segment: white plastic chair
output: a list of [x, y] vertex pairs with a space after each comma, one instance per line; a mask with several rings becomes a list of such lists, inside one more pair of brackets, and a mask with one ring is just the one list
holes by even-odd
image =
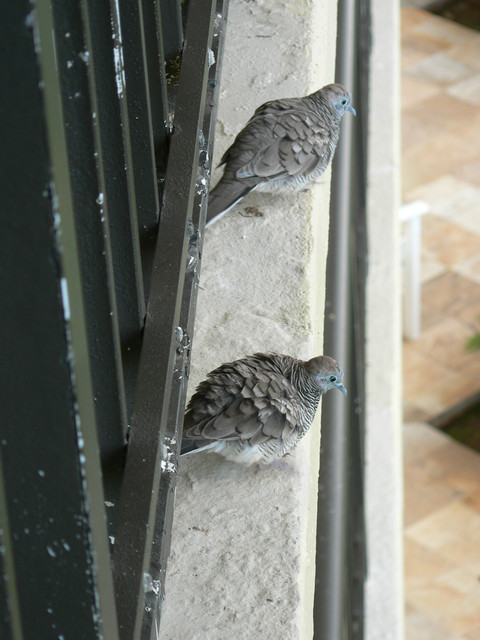
[[400, 220], [403, 225], [401, 245], [402, 257], [403, 292], [403, 307], [402, 311], [403, 323], [403, 337], [409, 340], [418, 340], [421, 330], [421, 217], [430, 211], [430, 206], [425, 201], [415, 201], [400, 207]]

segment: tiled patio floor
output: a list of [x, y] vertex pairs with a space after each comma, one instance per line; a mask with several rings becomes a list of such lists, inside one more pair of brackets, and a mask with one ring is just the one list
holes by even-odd
[[480, 456], [424, 423], [480, 390], [480, 354], [467, 353], [464, 348], [466, 339], [480, 329], [480, 143], [480, 34], [415, 8], [402, 8], [402, 117], [403, 139], [403, 202], [421, 199], [429, 203], [432, 212], [423, 217], [422, 252], [422, 329], [419, 341], [404, 343], [405, 546], [406, 568], [406, 640], [480, 640]]
[[402, 65], [403, 201], [408, 202], [419, 199], [426, 200], [432, 211], [422, 219], [422, 331], [419, 341], [404, 344], [404, 416], [406, 421], [426, 421], [467, 398], [480, 388], [480, 355], [465, 352], [465, 340], [480, 328], [480, 170], [480, 34], [415, 8], [403, 8], [402, 13]]
[[480, 455], [454, 441], [433, 427], [422, 424], [410, 423], [404, 426], [405, 480], [406, 640], [480, 640]]

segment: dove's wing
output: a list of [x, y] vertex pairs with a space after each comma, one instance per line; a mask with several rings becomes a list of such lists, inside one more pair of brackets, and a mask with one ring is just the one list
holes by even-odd
[[235, 162], [236, 167], [235, 178], [242, 180], [254, 178], [262, 180], [269, 180], [308, 175], [314, 172], [318, 166], [327, 163], [332, 151], [330, 143], [332, 136], [326, 123], [313, 111], [297, 107], [285, 108], [285, 101], [274, 101], [259, 109], [235, 141], [235, 145], [239, 151], [238, 160], [249, 158], [239, 166], [239, 162]]
[[234, 367], [227, 365], [213, 372], [206, 381], [200, 384], [190, 402], [186, 413], [184, 425], [184, 437], [198, 443], [208, 441], [242, 440], [253, 446], [263, 443], [271, 439], [286, 439], [292, 434], [300, 419], [300, 406], [298, 393], [288, 380], [276, 372], [268, 372], [256, 370], [241, 362], [237, 362]]

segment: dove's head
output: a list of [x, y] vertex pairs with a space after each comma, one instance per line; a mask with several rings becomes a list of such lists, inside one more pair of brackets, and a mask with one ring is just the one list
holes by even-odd
[[324, 95], [324, 97], [327, 101], [334, 109], [340, 118], [343, 116], [346, 111], [350, 111], [354, 115], [356, 115], [356, 111], [350, 103], [351, 101], [351, 94], [340, 84], [336, 83], [325, 86], [321, 91]]
[[307, 373], [315, 379], [322, 394], [330, 390], [335, 388], [345, 394], [348, 392], [343, 385], [343, 372], [340, 366], [333, 358], [326, 356], [318, 356], [306, 362]]

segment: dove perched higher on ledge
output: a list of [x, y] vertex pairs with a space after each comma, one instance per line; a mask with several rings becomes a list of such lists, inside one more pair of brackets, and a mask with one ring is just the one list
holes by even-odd
[[182, 447], [182, 454], [202, 450], [217, 453], [234, 462], [248, 466], [257, 463], [268, 463], [282, 456], [295, 447], [308, 430], [313, 420], [321, 396], [331, 389], [337, 389], [344, 393], [343, 372], [335, 360], [327, 356], [319, 356], [305, 362], [286, 355], [259, 353], [222, 365], [208, 374], [207, 379], [200, 383], [190, 401], [185, 414]]
[[332, 160], [339, 137], [341, 118], [347, 110], [356, 115], [355, 109], [350, 105], [351, 95], [341, 84], [330, 84], [306, 97], [274, 100], [260, 106], [221, 159], [220, 165], [226, 165], [223, 177], [211, 192], [208, 200], [207, 227], [251, 191], [257, 189], [265, 191], [280, 189], [297, 189], [314, 180], [322, 174]]

